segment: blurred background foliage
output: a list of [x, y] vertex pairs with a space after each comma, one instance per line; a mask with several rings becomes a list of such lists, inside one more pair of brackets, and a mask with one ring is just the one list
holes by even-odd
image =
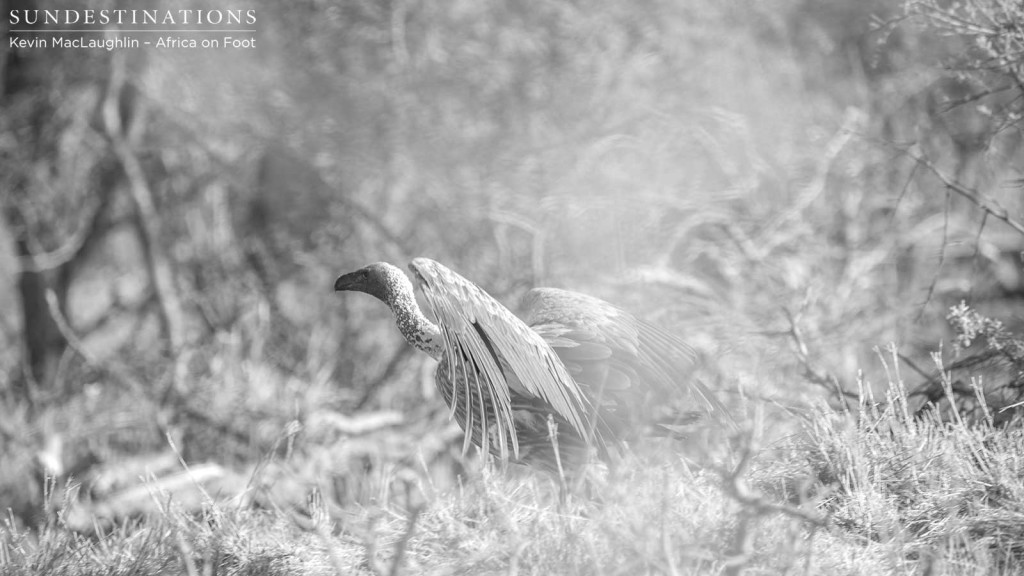
[[[121, 514], [96, 505], [140, 475], [177, 469], [167, 438], [188, 462], [207, 463], [229, 492], [256, 476], [260, 502], [297, 507], [314, 487], [340, 507], [444, 485], [461, 469], [460, 442], [433, 387], [429, 360], [411, 353], [379, 302], [332, 293], [334, 277], [380, 259], [402, 265], [420, 254], [449, 265], [513, 308], [518, 296], [536, 284], [576, 289], [611, 300], [686, 337], [706, 358], [711, 379], [741, 418], [754, 403], [772, 407], [781, 421], [812, 401], [840, 399], [883, 370], [874, 349], [892, 341], [920, 372], [906, 371], [907, 384], [928, 400], [936, 369], [927, 356], [953, 337], [946, 311], [961, 300], [1011, 334], [1021, 321], [1023, 235], [998, 217], [1021, 222], [1021, 9], [997, 2], [795, 0], [701, 2], [696, 0], [492, 2], [332, 1], [217, 3], [165, 0], [146, 7], [257, 10], [254, 50], [154, 49], [120, 51], [0, 48], [0, 396], [0, 503], [29, 522], [42, 502], [42, 474], [82, 479], [87, 512]], [[982, 355], [1006, 404], [1014, 402], [1022, 364]], [[129, 8], [111, 1], [6, 0], [7, 8]]]

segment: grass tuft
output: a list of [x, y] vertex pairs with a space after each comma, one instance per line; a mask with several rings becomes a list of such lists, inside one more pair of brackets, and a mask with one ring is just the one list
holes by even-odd
[[[431, 485], [428, 477], [407, 479], [410, 468], [395, 466], [378, 470], [380, 486], [421, 485], [416, 499], [386, 493], [362, 504], [341, 502], [312, 484], [291, 484], [261, 468], [249, 485], [258, 485], [262, 495], [240, 499], [230, 494], [204, 493], [198, 503], [181, 499], [165, 480], [150, 478], [147, 487], [156, 506], [109, 526], [96, 523], [88, 534], [70, 528], [78, 490], [47, 484], [45, 509], [55, 510], [37, 530], [22, 529], [13, 516], [0, 528], [0, 572], [6, 575], [167, 574], [210, 575], [277, 574], [568, 574], [968, 574], [1019, 573], [1024, 567], [1024, 430], [994, 426], [992, 418], [974, 419], [913, 406], [894, 368], [881, 403], [872, 399], [867, 382], [857, 406], [848, 410], [822, 406], [805, 414], [800, 434], [766, 433], [762, 411], [757, 409], [749, 438], [733, 438], [734, 450], [696, 461], [685, 447], [663, 442], [590, 479], [588, 496], [564, 493], [552, 477], [514, 468], [506, 472], [466, 464], [459, 482], [446, 488]], [[274, 494], [310, 489], [304, 503], [293, 496], [276, 501]], [[206, 468], [190, 464], [181, 474], [197, 476]], [[310, 450], [302, 437], [294, 439], [296, 451]], [[270, 465], [284, 470], [290, 462], [278, 461]]]

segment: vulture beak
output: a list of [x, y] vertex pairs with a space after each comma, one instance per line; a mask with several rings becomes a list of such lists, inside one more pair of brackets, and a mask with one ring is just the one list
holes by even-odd
[[359, 282], [359, 273], [357, 272], [341, 275], [335, 282], [334, 287], [334, 291], [343, 291], [356, 289]]

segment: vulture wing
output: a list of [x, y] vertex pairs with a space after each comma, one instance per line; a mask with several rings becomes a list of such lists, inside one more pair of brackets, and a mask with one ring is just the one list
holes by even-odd
[[[600, 449], [605, 449], [600, 434], [593, 434], [596, 425], [587, 397], [543, 338], [524, 324], [521, 320], [475, 284], [440, 264], [427, 258], [417, 258], [409, 265], [440, 327], [448, 351], [444, 358], [449, 374], [463, 374], [462, 378], [453, 379], [475, 387], [462, 397], [490, 397], [490, 407], [480, 415], [484, 435], [492, 428], [497, 435], [501, 459], [507, 459], [510, 440], [512, 453], [518, 458], [519, 450], [511, 396], [516, 395], [524, 398], [541, 400], [570, 425], [584, 439], [593, 439]], [[489, 445], [485, 437], [483, 446]]]
[[523, 301], [524, 319], [556, 352], [568, 370], [596, 405], [600, 406], [606, 420], [612, 428], [624, 433], [638, 422], [650, 421], [650, 416], [646, 412], [652, 407], [668, 406], [672, 398], [678, 397], [680, 390], [687, 389], [700, 400], [706, 410], [717, 417], [728, 418], [728, 412], [707, 387], [693, 375], [698, 363], [696, 352], [682, 340], [600, 299], [574, 292], [551, 288], [536, 288], [527, 293]]

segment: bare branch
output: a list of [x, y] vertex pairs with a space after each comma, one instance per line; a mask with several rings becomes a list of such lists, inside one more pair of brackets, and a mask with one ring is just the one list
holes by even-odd
[[748, 446], [743, 452], [740, 461], [732, 472], [725, 477], [725, 492], [730, 496], [743, 505], [756, 516], [778, 513], [795, 518], [819, 527], [827, 526], [828, 518], [821, 515], [816, 512], [790, 505], [775, 502], [752, 490], [747, 485], [744, 476], [753, 457], [754, 449]]
[[401, 564], [409, 542], [414, 532], [417, 521], [423, 509], [422, 506], [416, 506], [410, 513], [406, 529], [398, 543], [396, 543], [394, 557], [389, 574], [389, 576], [399, 576], [401, 569]]
[[80, 355], [88, 364], [110, 375], [134, 391], [144, 396], [146, 388], [140, 379], [135, 376], [125, 367], [115, 362], [103, 360], [88, 350], [81, 339], [70, 326], [60, 308], [56, 294], [50, 289], [46, 290], [46, 299], [50, 313], [58, 329], [70, 348]]
[[925, 299], [920, 308], [916, 319], [919, 321], [923, 316], [926, 308], [933, 298], [940, 274], [946, 258], [946, 249], [948, 245], [949, 233], [949, 216], [951, 208], [951, 192], [947, 189], [945, 206], [943, 213], [944, 218], [943, 222], [942, 239], [939, 255], [939, 259], [935, 269], [935, 272], [929, 285]]
[[950, 190], [969, 200], [986, 213], [1004, 222], [1020, 234], [1024, 235], [1024, 224], [1011, 216], [1007, 210], [997, 201], [976, 190], [969, 188], [943, 173], [937, 166], [926, 157], [910, 149], [887, 143], [889, 145], [927, 169]]
[[119, 102], [125, 86], [125, 60], [122, 52], [117, 52], [113, 55], [110, 77], [102, 114], [107, 135], [128, 179], [131, 196], [136, 209], [146, 251], [146, 261], [161, 311], [161, 317], [171, 352], [181, 350], [185, 340], [184, 311], [174, 284], [174, 275], [170, 261], [164, 252], [160, 217], [143, 168], [134, 150], [138, 144], [144, 127], [142, 104], [126, 135], [119, 108]]
[[525, 217], [508, 211], [493, 210], [486, 216], [494, 222], [504, 224], [518, 228], [529, 234], [531, 238], [531, 262], [534, 281], [542, 281], [545, 277], [545, 267], [544, 260], [546, 235], [544, 229]]
[[397, 371], [413, 353], [414, 349], [404, 344], [397, 348], [384, 369], [373, 381], [364, 386], [363, 394], [355, 404], [356, 409], [364, 409], [369, 401], [373, 398], [375, 393], [380, 389], [380, 387], [391, 379]]
[[964, 105], [981, 100], [989, 96], [1017, 88], [1016, 84], [1009, 84], [996, 88], [982, 90], [975, 93], [971, 93], [947, 103], [943, 108], [942, 112], [946, 113]]
[[84, 224], [62, 245], [55, 250], [43, 253], [38, 253], [20, 256], [18, 261], [21, 272], [35, 272], [39, 273], [55, 269], [60, 267], [76, 258], [86, 244], [94, 229], [91, 223], [95, 220], [102, 205], [103, 201], [94, 201], [87, 209], [88, 216], [84, 220]]
[[739, 463], [731, 470], [722, 469], [718, 471], [723, 477], [723, 491], [732, 498], [742, 505], [731, 557], [726, 560], [724, 574], [730, 575], [740, 575], [754, 554], [755, 535], [754, 522], [760, 517], [773, 514], [781, 514], [809, 524], [813, 527], [826, 527], [829, 523], [829, 517], [821, 515], [814, 511], [773, 501], [753, 490], [747, 485], [745, 477], [754, 456], [759, 452], [761, 439], [763, 432], [763, 413], [759, 410], [755, 414], [754, 423], [741, 453]]
[[[988, 212], [984, 212], [975, 237], [975, 244], [973, 253], [971, 258], [972, 272], [972, 278], [978, 278], [979, 268], [978, 264], [981, 251], [982, 236], [987, 222], [988, 216]], [[968, 296], [968, 301], [973, 301], [974, 287], [974, 282], [971, 282], [970, 288]]]
[[813, 365], [810, 358], [809, 351], [799, 324], [799, 316], [784, 308], [783, 310], [789, 324], [789, 328], [785, 333], [793, 342], [797, 358], [802, 366], [804, 378], [813, 383], [821, 386], [832, 393], [843, 402], [843, 406], [847, 407], [847, 398], [858, 398], [857, 394], [846, 391], [836, 376]]
[[898, 353], [899, 360], [908, 366], [918, 374], [923, 377], [927, 379], [931, 379], [931, 375], [926, 372], [921, 368], [911, 359], [902, 353]]
[[813, 178], [805, 185], [791, 206], [778, 217], [769, 223], [759, 235], [758, 254], [767, 255], [791, 236], [784, 232], [795, 221], [802, 220], [804, 211], [809, 207], [825, 192], [829, 174], [836, 159], [854, 133], [859, 131], [866, 121], [865, 112], [851, 107], [846, 110], [842, 125], [826, 144], [821, 157], [817, 164]]
[[906, 195], [913, 180], [919, 168], [919, 164], [914, 164], [903, 185], [900, 193], [893, 206], [889, 222], [889, 228], [891, 229], [896, 218], [900, 204]]
[[383, 563], [377, 558], [378, 548], [378, 537], [376, 529], [377, 522], [379, 521], [379, 514], [375, 513], [370, 516], [368, 520], [367, 535], [364, 542], [365, 554], [365, 564], [375, 576], [385, 576], [387, 573], [384, 568]]

